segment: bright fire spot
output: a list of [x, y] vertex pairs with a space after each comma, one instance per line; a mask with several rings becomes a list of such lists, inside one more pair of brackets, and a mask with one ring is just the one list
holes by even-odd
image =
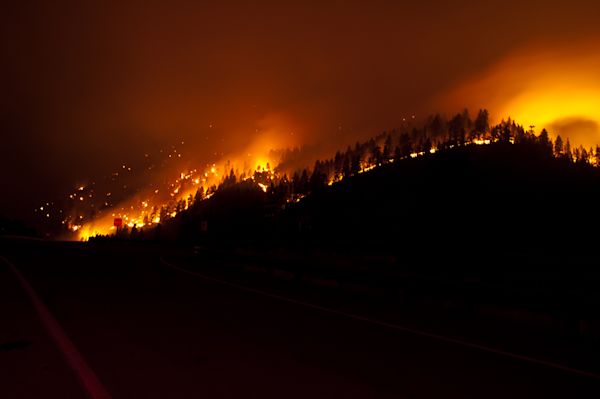
[[264, 192], [266, 193], [267, 191], [268, 186], [264, 184], [260, 183], [258, 183], [258, 185], [263, 191]]

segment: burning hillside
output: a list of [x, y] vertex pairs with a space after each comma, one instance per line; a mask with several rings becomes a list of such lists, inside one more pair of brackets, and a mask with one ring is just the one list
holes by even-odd
[[279, 154], [273, 151], [259, 151], [257, 146], [251, 147], [248, 152], [225, 157], [221, 154], [214, 154], [221, 159], [197, 167], [198, 163], [183, 141], [176, 145], [153, 154], [144, 154], [142, 161], [135, 164], [124, 163], [117, 169], [100, 179], [79, 185], [62, 198], [44, 203], [34, 210], [47, 231], [51, 231], [53, 235], [67, 239], [87, 240], [90, 236], [111, 234], [115, 231], [114, 218], [122, 219], [125, 226], [139, 228], [150, 227], [173, 217], [190, 206], [195, 200], [210, 198], [223, 182], [233, 179], [237, 181], [250, 179], [265, 189], [275, 175], [274, 170]]
[[431, 117], [420, 127], [415, 123], [406, 123], [401, 128], [386, 132], [364, 142], [349, 147], [343, 152], [339, 151], [329, 159], [316, 161], [312, 167], [292, 168], [288, 165], [298, 165], [298, 160], [303, 158], [301, 149], [275, 151], [265, 146], [262, 151], [256, 146], [247, 152], [198, 167], [190, 167], [194, 162], [186, 151], [184, 142], [158, 154], [144, 154], [143, 167], [125, 165], [102, 180], [77, 187], [60, 202], [46, 203], [35, 210], [40, 217], [58, 225], [54, 232], [62, 238], [84, 240], [97, 235], [111, 235], [116, 232], [115, 219], [120, 219], [124, 227], [131, 229], [150, 229], [175, 217], [195, 204], [210, 198], [220, 189], [243, 182], [249, 183], [275, 199], [279, 206], [300, 201], [310, 193], [339, 182], [350, 176], [358, 175], [397, 161], [434, 154], [438, 151], [473, 145], [488, 145], [499, 142], [512, 143], [536, 142], [555, 156], [578, 162], [595, 165], [600, 155], [597, 148], [572, 147], [568, 139], [564, 141], [560, 137], [553, 143], [545, 129], [537, 135], [532, 129], [528, 130], [509, 120], [490, 128], [487, 111], [482, 110], [473, 121], [466, 111], [447, 120], [438, 115]]

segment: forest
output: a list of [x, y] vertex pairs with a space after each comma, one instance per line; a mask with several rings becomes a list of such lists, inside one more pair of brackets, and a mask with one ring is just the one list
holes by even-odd
[[[556, 250], [568, 254], [571, 249], [592, 241], [596, 238], [593, 218], [600, 188], [599, 148], [572, 147], [570, 142], [558, 136], [553, 140], [545, 129], [536, 135], [533, 127], [526, 129], [510, 119], [490, 127], [488, 110], [480, 110], [473, 121], [467, 110], [446, 121], [441, 115], [431, 116], [421, 128], [406, 126], [382, 134], [338, 152], [330, 159], [317, 160], [311, 168], [296, 171], [290, 176], [270, 166], [255, 171], [252, 176], [236, 176], [233, 170], [218, 185], [198, 189], [195, 196], [154, 210], [150, 216], [159, 215], [161, 223], [151, 229], [123, 228], [111, 239], [160, 240], [179, 240], [223, 246], [257, 246], [268, 247], [307, 246], [333, 249], [379, 251], [413, 256], [432, 247], [441, 250], [429, 255], [447, 258], [454, 253], [466, 259], [490, 250], [505, 252]], [[299, 150], [289, 150], [288, 158], [295, 156]], [[99, 236], [95, 240], [104, 240], [112, 238]]]

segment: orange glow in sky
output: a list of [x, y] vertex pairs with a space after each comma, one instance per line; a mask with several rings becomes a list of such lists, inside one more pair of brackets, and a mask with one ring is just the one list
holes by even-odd
[[539, 132], [544, 127], [554, 136], [559, 134], [578, 144], [589, 146], [600, 144], [600, 58], [596, 50], [600, 47], [600, 40], [594, 40], [583, 45], [540, 50], [539, 46], [522, 49], [492, 66], [484, 73], [444, 95], [441, 101], [445, 109], [461, 104], [473, 110], [484, 107], [488, 108], [497, 121], [510, 117], [526, 127], [534, 125]]

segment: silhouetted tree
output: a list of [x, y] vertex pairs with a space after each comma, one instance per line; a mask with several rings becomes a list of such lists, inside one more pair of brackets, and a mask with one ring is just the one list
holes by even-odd
[[569, 139], [567, 138], [565, 146], [564, 155], [569, 161], [572, 161], [573, 157], [571, 146]]
[[583, 146], [579, 146], [575, 151], [575, 159], [576, 163], [581, 164], [588, 164], [589, 162], [589, 156], [588, 152]]
[[428, 129], [433, 137], [438, 137], [444, 134], [445, 126], [445, 122], [441, 115], [440, 114], [436, 114], [431, 121], [428, 127]]
[[324, 169], [324, 165], [321, 161], [317, 160], [314, 167], [313, 172], [310, 178], [310, 191], [314, 192], [322, 188], [327, 185], [327, 175]]
[[351, 150], [349, 146], [343, 157], [342, 164], [342, 176], [347, 177], [351, 175], [351, 165], [352, 161], [351, 154]]
[[525, 131], [523, 127], [521, 126], [513, 125], [515, 126], [511, 129], [513, 133], [515, 141], [516, 144], [523, 143], [531, 142], [532, 141], [530, 137]]
[[131, 230], [130, 237], [132, 239], [136, 239], [138, 235], [138, 231], [137, 224], [134, 224]]
[[[334, 171], [335, 175], [342, 175], [343, 173], [343, 169], [344, 157], [341, 153], [340, 151], [337, 151], [334, 158]], [[292, 183], [294, 182], [294, 178], [292, 178]]]
[[307, 169], [303, 169], [299, 182], [299, 192], [305, 194], [309, 191], [309, 180], [308, 173]]
[[564, 150], [563, 145], [563, 141], [560, 135], [558, 135], [555, 141], [554, 146], [554, 155], [557, 157], [562, 157], [564, 153], [563, 152]]
[[354, 174], [358, 173], [360, 170], [360, 163], [361, 157], [360, 152], [355, 152], [352, 154], [351, 159], [351, 173]]
[[383, 154], [380, 147], [379, 146], [376, 146], [373, 148], [372, 163], [376, 165], [382, 163], [383, 159]]
[[489, 130], [489, 113], [487, 109], [481, 109], [478, 113], [477, 117], [475, 121], [475, 131], [480, 135], [485, 135]]
[[382, 156], [385, 162], [386, 161], [387, 162], [392, 156], [392, 150], [393, 152], [392, 143], [392, 139], [391, 135], [388, 134], [387, 136], [384, 144]]
[[553, 152], [553, 145], [551, 140], [546, 129], [543, 129], [540, 134], [538, 138], [538, 142], [541, 146], [544, 152], [550, 154], [550, 156]]
[[301, 188], [300, 185], [300, 176], [298, 172], [296, 170], [293, 175], [291, 181], [292, 194], [296, 194], [300, 193]]
[[[231, 169], [229, 173], [223, 180], [221, 184], [222, 187], [225, 188], [234, 186], [237, 183], [237, 179], [235, 173], [233, 169]], [[260, 165], [257, 170], [254, 173], [255, 181], [257, 176], [257, 175], [261, 175], [262, 173], [260, 170]]]
[[410, 138], [410, 136], [406, 133], [402, 133], [399, 138], [399, 142], [397, 150], [397, 158], [403, 158], [409, 156], [412, 152], [412, 144]]
[[197, 203], [198, 203], [204, 199], [204, 190], [203, 186], [200, 186], [197, 190], [194, 197], [194, 202]]
[[464, 143], [466, 134], [465, 125], [464, 114], [457, 114], [449, 121], [448, 128], [450, 139], [451, 144], [460, 144]]

